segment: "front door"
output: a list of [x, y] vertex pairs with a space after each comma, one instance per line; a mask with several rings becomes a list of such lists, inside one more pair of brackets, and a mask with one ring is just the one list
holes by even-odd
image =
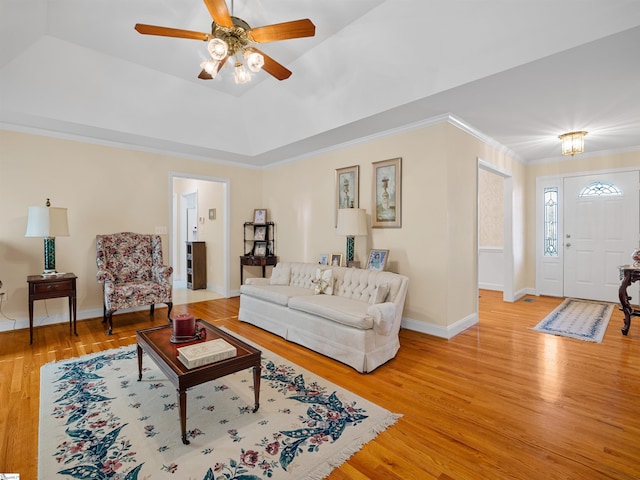
[[562, 244], [564, 256], [564, 296], [614, 302], [618, 302], [618, 290], [620, 283], [618, 266], [630, 263], [633, 250], [638, 247], [640, 214], [639, 193], [639, 171], [568, 177], [564, 179], [564, 224]]

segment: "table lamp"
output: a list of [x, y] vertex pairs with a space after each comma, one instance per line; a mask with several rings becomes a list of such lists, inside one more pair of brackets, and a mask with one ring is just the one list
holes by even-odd
[[357, 208], [347, 208], [338, 210], [337, 228], [336, 233], [339, 235], [347, 235], [347, 254], [346, 258], [348, 266], [350, 261], [354, 261], [355, 241], [355, 236], [367, 236], [367, 223], [366, 210]]
[[52, 207], [48, 198], [45, 207], [32, 206], [28, 207], [28, 222], [25, 237], [39, 237], [44, 238], [44, 275], [56, 273], [55, 262], [55, 237], [62, 236], [69, 236], [67, 216], [67, 208], [62, 208]]

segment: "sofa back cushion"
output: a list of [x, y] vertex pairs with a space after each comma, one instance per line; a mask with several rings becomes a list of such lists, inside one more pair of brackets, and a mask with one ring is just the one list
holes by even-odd
[[[407, 286], [403, 287], [407, 277], [392, 272], [368, 270], [344, 267], [322, 266], [311, 263], [280, 262], [274, 270], [281, 268], [290, 270], [290, 286], [315, 289], [314, 279], [318, 268], [322, 270], [331, 269], [333, 278], [333, 295], [352, 299], [368, 303], [380, 303], [385, 302], [404, 303], [404, 298]], [[388, 293], [384, 296], [384, 291], [388, 289]]]

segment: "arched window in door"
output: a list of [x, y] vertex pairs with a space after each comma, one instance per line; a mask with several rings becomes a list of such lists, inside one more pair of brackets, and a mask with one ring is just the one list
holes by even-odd
[[611, 196], [618, 195], [622, 195], [622, 191], [615, 185], [613, 183], [597, 181], [595, 181], [585, 186], [579, 193], [577, 197]]

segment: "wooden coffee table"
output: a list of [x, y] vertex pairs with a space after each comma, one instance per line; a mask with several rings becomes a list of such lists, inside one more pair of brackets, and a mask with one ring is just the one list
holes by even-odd
[[[159, 368], [176, 387], [178, 392], [180, 408], [180, 417], [182, 440], [184, 444], [189, 444], [186, 435], [186, 427], [187, 389], [248, 368], [253, 368], [254, 393], [255, 401], [253, 412], [257, 411], [259, 407], [261, 360], [261, 351], [243, 342], [229, 334], [199, 318], [197, 322], [200, 328], [206, 328], [206, 339], [185, 343], [174, 344], [169, 341], [172, 335], [172, 326], [170, 325], [140, 330], [136, 332], [139, 377], [138, 381], [142, 380], [142, 365], [143, 351], [147, 353]], [[237, 351], [236, 356], [231, 358], [206, 365], [189, 369], [178, 359], [178, 348], [218, 338], [222, 338], [235, 347]]]

